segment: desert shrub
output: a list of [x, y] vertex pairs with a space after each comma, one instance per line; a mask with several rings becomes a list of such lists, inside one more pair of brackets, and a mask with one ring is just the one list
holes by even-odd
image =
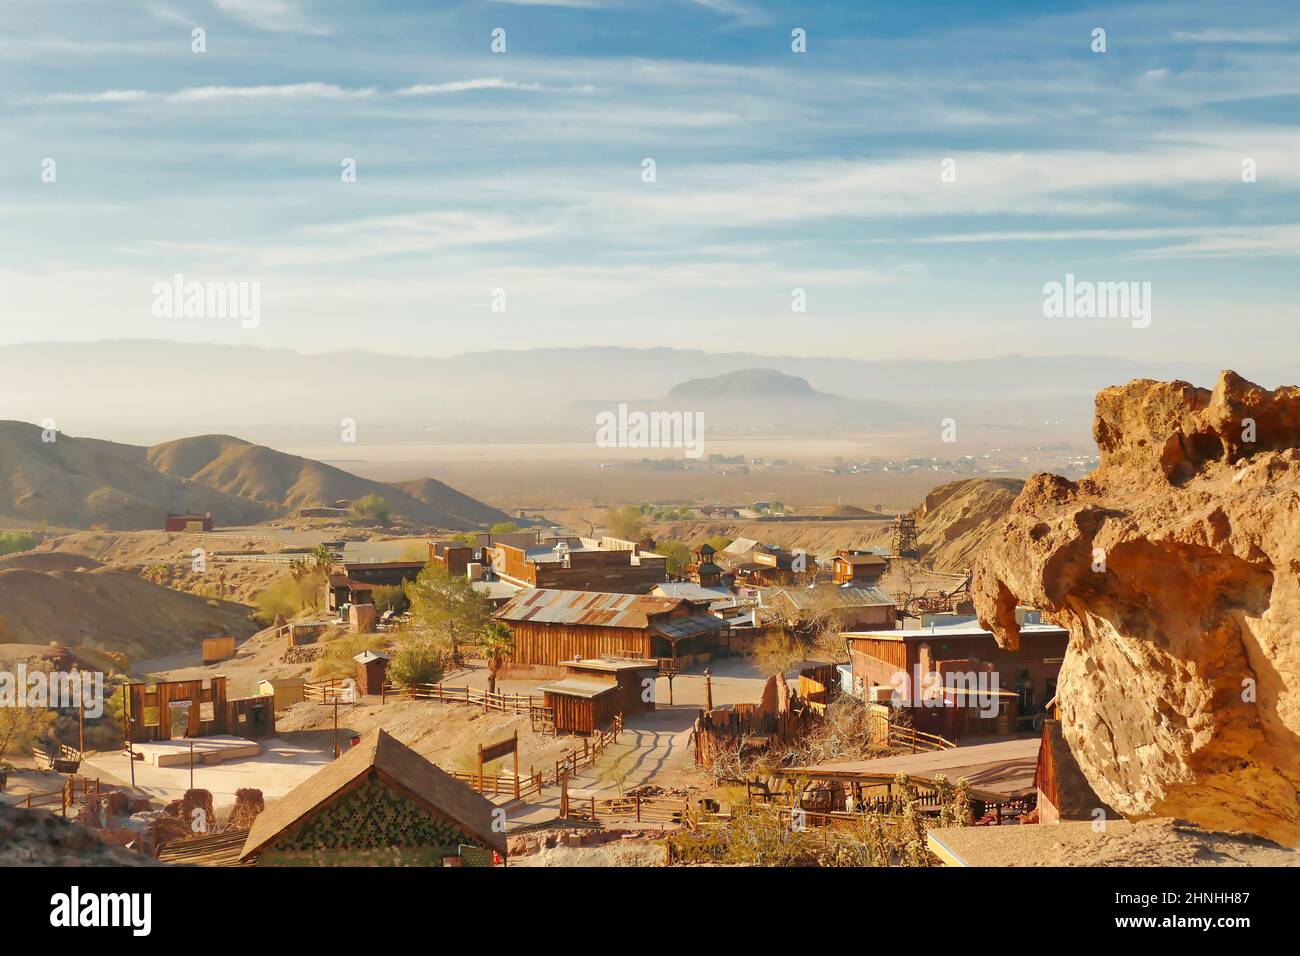
[[439, 683], [446, 671], [447, 663], [447, 652], [429, 639], [416, 637], [406, 641], [390, 659], [387, 671], [388, 679], [395, 684], [404, 686]]
[[807, 649], [805, 645], [783, 629], [778, 628], [768, 632], [755, 643], [753, 653], [755, 666], [763, 673], [784, 673], [807, 658]]
[[286, 575], [258, 593], [254, 600], [257, 609], [253, 618], [263, 627], [271, 626], [276, 616], [282, 614], [288, 620], [310, 605], [314, 607], [320, 580], [313, 577], [294, 578]]
[[352, 658], [366, 651], [383, 652], [386, 637], [378, 634], [348, 634], [327, 642], [323, 653], [314, 665], [313, 676], [317, 679], [335, 677], [354, 677], [356, 672], [356, 663]]
[[365, 496], [353, 503], [352, 510], [359, 517], [385, 524], [390, 520], [392, 512], [387, 500], [381, 496], [372, 493]]
[[381, 585], [374, 588], [372, 596], [378, 615], [390, 609], [399, 614], [408, 609], [410, 605], [403, 588], [399, 585], [392, 586], [386, 585]]
[[0, 556], [31, 550], [37, 546], [37, 540], [33, 535], [23, 532], [0, 533]]

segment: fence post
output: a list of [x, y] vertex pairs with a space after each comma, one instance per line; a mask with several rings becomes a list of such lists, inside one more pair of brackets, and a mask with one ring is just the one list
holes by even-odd
[[641, 798], [639, 793], [635, 798], [636, 823], [641, 823]]

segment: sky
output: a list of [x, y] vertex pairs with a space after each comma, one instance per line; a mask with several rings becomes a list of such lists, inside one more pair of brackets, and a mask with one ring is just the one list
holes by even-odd
[[[318, 0], [161, 0], [146, 2], [0, 1], [0, 343], [133, 338], [423, 355], [556, 346], [625, 345], [869, 358], [1092, 354], [1167, 360], [1261, 361], [1291, 352], [1300, 286], [1300, 9], [1293, 3], [781, 3], [756, 0], [504, 0], [421, 2]], [[1150, 283], [1150, 319], [1045, 316], [1045, 284], [1078, 281]], [[159, 316], [157, 283], [185, 281], [257, 283], [259, 318]]]

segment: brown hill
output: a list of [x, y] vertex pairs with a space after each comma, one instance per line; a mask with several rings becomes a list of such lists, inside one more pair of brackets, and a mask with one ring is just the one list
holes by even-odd
[[974, 478], [956, 481], [937, 487], [927, 494], [924, 503], [912, 512], [917, 520], [918, 542], [924, 562], [938, 569], [959, 572], [972, 565], [975, 556], [1007, 513], [1025, 483], [1023, 479], [1000, 478]]
[[[125, 653], [132, 660], [166, 654], [193, 647], [206, 637], [231, 635], [242, 638], [256, 631], [247, 607], [231, 602], [204, 598], [154, 584], [128, 572], [108, 568], [82, 556], [76, 562], [82, 569], [35, 570], [14, 559], [0, 564], [0, 631], [7, 642], [45, 644], [55, 641], [67, 647], [89, 647]], [[68, 560], [66, 555], [49, 555], [51, 561]]]
[[292, 515], [301, 507], [331, 505], [338, 499], [356, 500], [374, 494], [386, 499], [395, 515], [419, 524], [457, 530], [480, 527], [509, 519], [506, 514], [429, 478], [397, 486], [362, 478], [327, 464], [261, 447], [231, 436], [210, 435], [181, 439], [147, 448], [59, 434], [56, 441], [45, 443], [37, 425], [0, 421], [0, 515], [69, 527], [103, 526], [121, 529], [161, 528], [168, 512], [214, 512], [220, 525], [238, 525]]
[[229, 523], [256, 522], [273, 516], [269, 508], [225, 494], [213, 488], [160, 473], [147, 460], [147, 448], [58, 434], [55, 441], [44, 442], [40, 427], [12, 420], [0, 422], [0, 515], [66, 527], [88, 527], [98, 524], [122, 528], [161, 527], [168, 511], [212, 510]]

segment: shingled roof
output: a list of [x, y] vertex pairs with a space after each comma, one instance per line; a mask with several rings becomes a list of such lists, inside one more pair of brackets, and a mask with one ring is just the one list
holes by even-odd
[[506, 854], [506, 837], [492, 828], [494, 805], [466, 784], [454, 778], [382, 730], [377, 730], [354, 747], [273, 803], [258, 816], [249, 834], [240, 858], [246, 861], [281, 834], [366, 779], [373, 769], [384, 783], [424, 806], [436, 815], [449, 820], [494, 849]]

